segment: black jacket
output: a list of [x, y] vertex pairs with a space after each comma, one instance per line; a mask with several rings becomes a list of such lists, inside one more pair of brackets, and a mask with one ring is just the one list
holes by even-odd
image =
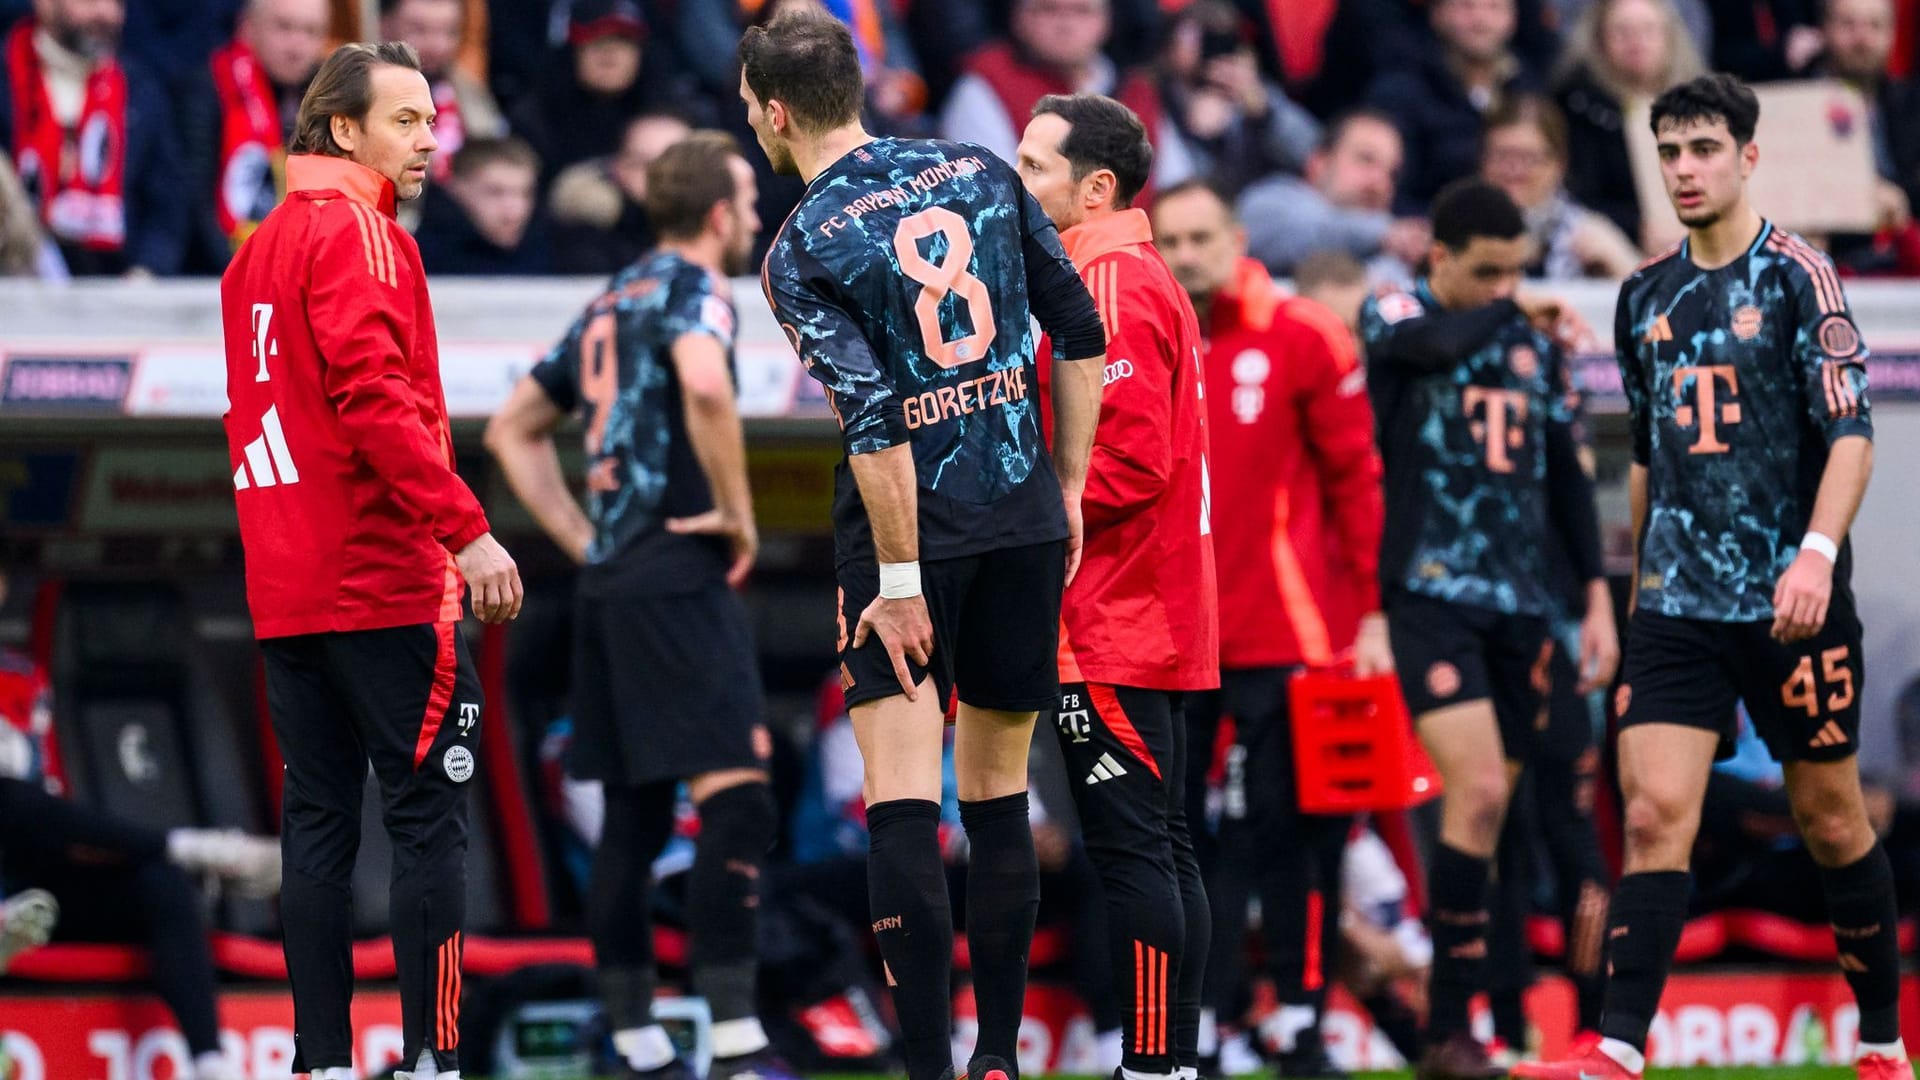
[[1569, 164], [1565, 186], [1578, 202], [1607, 217], [1638, 242], [1642, 217], [1627, 140], [1622, 106], [1583, 68], [1576, 68], [1557, 90], [1555, 98], [1566, 118], [1569, 130]]
[[423, 266], [430, 275], [470, 276], [519, 276], [548, 274], [551, 270], [549, 243], [544, 219], [537, 210], [518, 248], [502, 249], [481, 236], [456, 199], [444, 189], [430, 187], [425, 197], [420, 225], [416, 235]]
[[[1396, 211], [1403, 214], [1424, 214], [1434, 195], [1447, 183], [1478, 172], [1483, 114], [1472, 104], [1465, 89], [1437, 49], [1427, 52], [1414, 67], [1386, 70], [1371, 87], [1367, 103], [1397, 118], [1403, 138], [1405, 158], [1396, 199]], [[1503, 85], [1502, 94], [1538, 89], [1535, 80], [1523, 68]]]

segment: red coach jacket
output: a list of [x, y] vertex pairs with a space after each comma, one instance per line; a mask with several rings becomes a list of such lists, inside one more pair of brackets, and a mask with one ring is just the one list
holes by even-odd
[[[1096, 300], [1108, 337], [1104, 393], [1082, 506], [1086, 532], [1082, 564], [1064, 599], [1060, 679], [1173, 691], [1218, 687], [1218, 620], [1206, 477], [1208, 440], [1197, 321], [1190, 302], [1152, 245], [1149, 219], [1143, 210], [1129, 209], [1087, 221], [1064, 232], [1061, 240]], [[1050, 342], [1042, 342], [1039, 370], [1044, 427], [1051, 440]]]
[[428, 289], [415, 241], [394, 222], [395, 191], [385, 177], [342, 158], [299, 154], [288, 161], [288, 197], [243, 245], [222, 278], [222, 312], [228, 374], [227, 433], [254, 628], [258, 638], [458, 620], [461, 582], [451, 555], [490, 529], [475, 495], [456, 474]]
[[1332, 311], [1314, 301], [1284, 295], [1257, 261], [1243, 258], [1231, 284], [1214, 297], [1208, 319], [1206, 353], [1216, 554], [1221, 568], [1221, 665], [1233, 669], [1303, 664], [1325, 666], [1353, 644], [1359, 616], [1380, 608], [1376, 568], [1383, 523], [1382, 471], [1364, 377], [1350, 332]]

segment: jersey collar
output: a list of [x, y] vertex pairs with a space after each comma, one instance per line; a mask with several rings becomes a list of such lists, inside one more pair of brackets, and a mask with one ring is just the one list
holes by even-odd
[[1152, 243], [1152, 234], [1150, 221], [1144, 209], [1130, 208], [1087, 219], [1060, 234], [1066, 252], [1077, 268], [1083, 270], [1087, 264], [1102, 255], [1130, 246]]
[[1256, 259], [1243, 257], [1238, 260], [1233, 274], [1226, 286], [1221, 290], [1220, 298], [1238, 309], [1238, 321], [1249, 329], [1260, 333], [1270, 329], [1279, 306], [1284, 297], [1282, 290], [1276, 285], [1266, 267]]
[[[1775, 227], [1771, 220], [1763, 217], [1762, 226], [1746, 253], [1745, 257], [1750, 257], [1760, 250], [1768, 238], [1774, 231]], [[1679, 253], [1681, 259], [1691, 263], [1691, 241], [1690, 236], [1682, 240]], [[1735, 262], [1741, 261], [1736, 258]]]
[[287, 161], [287, 182], [289, 192], [306, 191], [336, 191], [353, 201], [374, 209], [391, 218], [396, 215], [396, 194], [392, 182], [372, 169], [347, 159], [323, 154], [290, 155]]

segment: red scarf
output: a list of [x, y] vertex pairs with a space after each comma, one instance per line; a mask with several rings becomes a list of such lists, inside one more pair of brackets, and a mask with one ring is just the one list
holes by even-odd
[[436, 113], [433, 132], [439, 148], [431, 158], [430, 171], [434, 183], [443, 183], [450, 177], [453, 157], [465, 143], [464, 126], [461, 119], [457, 89], [451, 79], [441, 79], [431, 86]]
[[250, 48], [238, 39], [212, 55], [211, 70], [222, 111], [220, 167], [215, 195], [218, 225], [236, 249], [258, 225], [283, 193], [284, 146], [275, 93]]
[[88, 76], [85, 99], [76, 128], [65, 128], [56, 119], [33, 37], [36, 24], [31, 17], [21, 20], [8, 35], [5, 51], [13, 105], [13, 153], [16, 169], [30, 195], [39, 201], [42, 221], [56, 238], [95, 251], [116, 252], [124, 247], [126, 227], [124, 176], [127, 147], [127, 81], [117, 59], [102, 60]]

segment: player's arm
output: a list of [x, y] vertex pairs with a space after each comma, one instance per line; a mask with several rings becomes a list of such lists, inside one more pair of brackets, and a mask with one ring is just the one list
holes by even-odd
[[[1103, 324], [1112, 328], [1105, 354], [1115, 362], [1128, 361], [1102, 389], [1097, 422], [1081, 504], [1087, 529], [1101, 528], [1136, 513], [1153, 503], [1167, 488], [1173, 468], [1172, 427], [1174, 370], [1185, 358], [1175, 355], [1167, 321], [1180, 317], [1178, 310], [1156, 310], [1147, 294], [1129, 290], [1123, 279], [1111, 293], [1113, 310], [1099, 309]], [[1087, 266], [1087, 277], [1124, 272], [1119, 259], [1100, 259]]]
[[564, 369], [555, 372], [552, 358], [516, 384], [507, 401], [488, 423], [483, 443], [498, 463], [513, 492], [555, 544], [577, 564], [585, 563], [595, 530], [565, 481], [553, 434], [577, 400], [577, 391], [557, 391], [547, 383], [565, 378]]
[[743, 431], [725, 345], [711, 333], [696, 331], [681, 334], [672, 345], [672, 357], [680, 385], [687, 437], [705, 476], [714, 502], [714, 510], [692, 518], [670, 520], [666, 525], [671, 532], [725, 535], [735, 558], [727, 578], [735, 589], [743, 585], [754, 561], [758, 543], [747, 471]]
[[805, 274], [798, 265], [808, 254], [777, 248], [769, 258], [763, 281], [774, 315], [795, 347], [807, 372], [822, 384], [841, 430], [844, 448], [866, 512], [875, 545], [880, 581], [879, 595], [862, 614], [851, 641], [856, 649], [872, 634], [881, 638], [908, 699], [919, 698], [905, 659], [926, 665], [933, 646], [932, 628], [921, 587], [917, 527], [918, 478], [902, 401], [856, 321], [832, 298], [832, 278], [823, 271]]
[[374, 278], [366, 245], [384, 241], [383, 236], [363, 234], [343, 202], [322, 218], [308, 288], [309, 319], [322, 361], [323, 389], [334, 406], [343, 438], [398, 497], [430, 520], [434, 538], [452, 553], [473, 594], [475, 614], [484, 621], [501, 622], [518, 614], [522, 598], [521, 583], [513, 561], [490, 534], [488, 522], [478, 500], [454, 470], [445, 434], [428, 430], [415, 404], [410, 367], [403, 345], [414, 313], [411, 267], [388, 254], [393, 282]]
[[1354, 651], [1355, 673], [1364, 676], [1391, 672], [1394, 666], [1381, 600], [1378, 573], [1379, 549], [1384, 527], [1384, 499], [1381, 461], [1374, 439], [1374, 420], [1365, 378], [1351, 334], [1331, 311], [1306, 307], [1307, 333], [1302, 334], [1290, 362], [1303, 366], [1306, 376], [1299, 406], [1308, 455], [1322, 481], [1323, 502], [1338, 539], [1352, 591], [1362, 614]]
[[1375, 299], [1363, 308], [1362, 327], [1369, 365], [1402, 369], [1411, 375], [1449, 371], [1492, 339], [1497, 332], [1523, 312], [1513, 300], [1501, 299], [1480, 307], [1456, 312], [1430, 308], [1411, 294], [1397, 293]]
[[1084, 282], [1063, 249], [1054, 224], [1014, 176], [1013, 181], [1020, 193], [1023, 254], [1030, 310], [1055, 345], [1052, 368], [1054, 432], [1053, 458], [1069, 525], [1067, 583], [1077, 574], [1083, 540], [1082, 501], [1101, 404], [1107, 337], [1099, 313]]
[[1579, 693], [1586, 693], [1610, 683], [1619, 659], [1618, 639], [1610, 590], [1602, 566], [1593, 479], [1577, 433], [1574, 396], [1567, 365], [1558, 347], [1548, 349], [1549, 372], [1560, 398], [1548, 413], [1545, 429], [1549, 514], [1552, 525], [1559, 532], [1578, 579], [1585, 584], [1585, 608], [1580, 637], [1581, 644]]
[[1854, 323], [1837, 277], [1823, 255], [1795, 277], [1796, 333], [1793, 352], [1801, 373], [1808, 417], [1828, 443], [1828, 455], [1805, 537], [1800, 540], [1799, 553], [1775, 586], [1773, 637], [1788, 643], [1810, 638], [1823, 628], [1831, 596], [1833, 566], [1863, 498], [1872, 471], [1872, 434], [1865, 364], [1868, 352]]

